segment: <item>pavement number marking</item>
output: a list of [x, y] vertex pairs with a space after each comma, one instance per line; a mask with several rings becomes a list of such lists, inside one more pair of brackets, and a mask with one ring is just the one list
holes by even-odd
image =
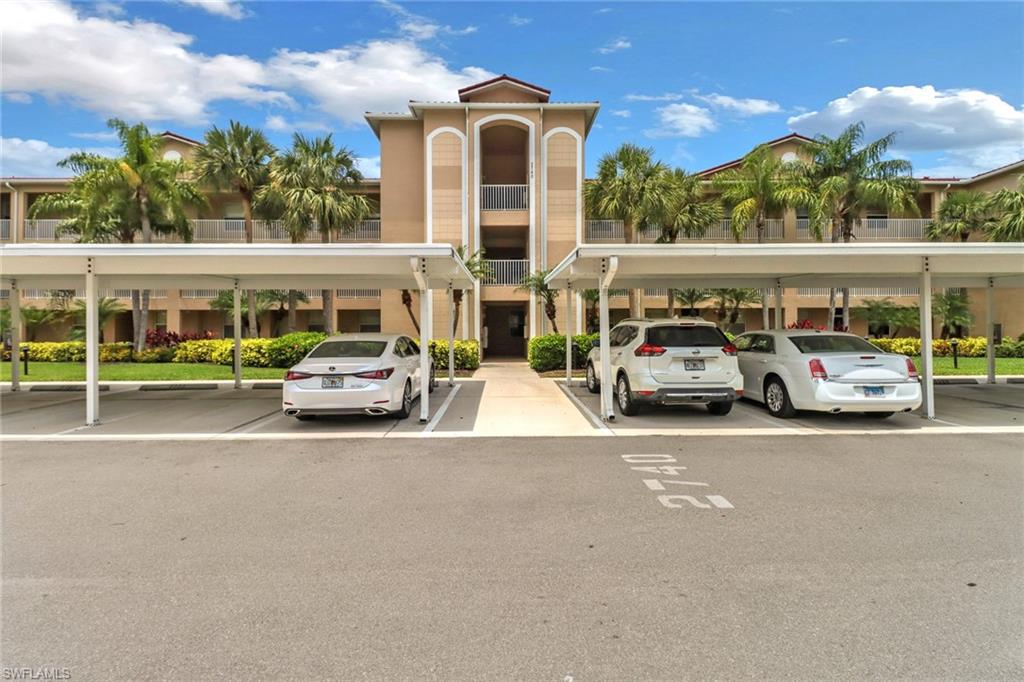
[[[672, 455], [658, 454], [628, 454], [621, 457], [629, 464], [645, 464], [657, 466], [631, 466], [631, 470], [662, 476], [680, 476], [682, 471], [686, 471], [687, 467], [678, 465], [676, 460]], [[735, 507], [722, 495], [704, 495], [702, 500], [699, 496], [684, 494], [663, 494], [656, 497], [665, 508], [678, 509], [690, 507], [700, 509], [732, 509]], [[659, 477], [642, 479], [643, 484], [651, 491], [664, 492], [679, 490], [678, 486], [703, 488], [710, 487], [710, 483], [704, 482]]]

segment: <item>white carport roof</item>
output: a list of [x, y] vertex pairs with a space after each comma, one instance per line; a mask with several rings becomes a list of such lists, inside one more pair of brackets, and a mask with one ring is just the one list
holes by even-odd
[[917, 286], [924, 271], [929, 270], [934, 287], [988, 287], [990, 278], [995, 287], [1024, 287], [1024, 243], [937, 243], [915, 242], [909, 243], [832, 244], [641, 244], [577, 246], [549, 275], [546, 282], [554, 288], [565, 288], [570, 281], [577, 288], [596, 288], [599, 280], [611, 274], [609, 284], [617, 288], [666, 287], [735, 287], [770, 288], [780, 284], [784, 287], [830, 287]]
[[449, 244], [419, 244], [287, 244], [283, 245], [265, 244], [226, 245], [214, 244], [151, 245], [133, 244], [14, 244], [0, 247], [0, 279], [6, 288], [15, 279], [19, 288], [82, 288], [90, 268], [104, 288], [175, 288], [233, 289], [236, 280], [242, 289], [367, 288], [394, 289], [471, 289], [475, 281]]

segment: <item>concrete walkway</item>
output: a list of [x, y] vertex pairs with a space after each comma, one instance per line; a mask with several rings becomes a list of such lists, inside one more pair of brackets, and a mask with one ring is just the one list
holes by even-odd
[[460, 381], [460, 393], [436, 428], [435, 433], [471, 433], [476, 436], [549, 436], [594, 435], [596, 428], [564, 393], [553, 379], [540, 377], [523, 361], [494, 361], [483, 363], [471, 380]]

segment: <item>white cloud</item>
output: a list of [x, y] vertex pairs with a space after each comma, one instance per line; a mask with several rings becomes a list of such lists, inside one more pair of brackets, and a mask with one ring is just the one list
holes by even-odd
[[457, 89], [495, 75], [479, 67], [451, 68], [443, 59], [419, 46], [412, 38], [397, 38], [359, 43], [319, 52], [281, 50], [265, 61], [225, 54], [207, 55], [190, 50], [194, 37], [173, 30], [164, 25], [141, 20], [125, 21], [82, 14], [82, 7], [64, 2], [40, 3], [21, 1], [5, 4], [4, 49], [4, 90], [21, 95], [37, 94], [54, 101], [69, 103], [94, 112], [134, 120], [206, 123], [212, 119], [211, 104], [224, 100], [295, 107], [295, 102], [286, 90], [292, 89], [312, 98], [319, 109], [348, 124], [360, 124], [364, 111], [403, 110], [408, 99], [451, 99]]
[[315, 131], [329, 131], [331, 127], [322, 122], [316, 121], [289, 121], [284, 116], [278, 115], [269, 115], [264, 122], [264, 127], [269, 130], [279, 132], [285, 132], [290, 133], [294, 132]]
[[735, 98], [717, 93], [708, 95], [695, 94], [694, 98], [716, 107], [729, 110], [743, 117], [760, 115], [781, 112], [781, 106], [776, 102], [768, 100], [752, 98]]
[[631, 48], [631, 42], [625, 38], [618, 38], [612, 41], [611, 41], [604, 46], [597, 48], [597, 52], [604, 54], [609, 54], [618, 51]]
[[623, 98], [627, 101], [645, 101], [658, 102], [677, 101], [682, 99], [682, 95], [677, 93], [665, 93], [660, 95], [632, 94], [628, 94]]
[[615, 110], [611, 111], [611, 115], [623, 118], [631, 118], [631, 111], [624, 109], [622, 110]]
[[604, 14], [609, 13], [613, 11], [613, 8], [609, 7], [606, 7], [595, 10], [594, 14]]
[[607, 67], [602, 66], [598, 66], [594, 65], [596, 66], [591, 66], [589, 70], [593, 72], [597, 72], [601, 73], [612, 72], [612, 69]]
[[[7, 137], [0, 137], [0, 176], [33, 177], [64, 177], [72, 175], [71, 170], [59, 168], [57, 163], [71, 154], [81, 150], [76, 148], [56, 147], [42, 140]], [[119, 151], [115, 148], [103, 148], [86, 148], [87, 151], [108, 156], [115, 156]]]
[[470, 25], [460, 28], [454, 28], [449, 25], [441, 25], [429, 18], [412, 12], [397, 3], [390, 0], [377, 0], [378, 4], [392, 14], [399, 20], [399, 31], [411, 40], [429, 40], [441, 35], [447, 35], [454, 36], [471, 34], [477, 32], [477, 27]]
[[236, 20], [241, 19], [249, 15], [248, 11], [243, 7], [242, 3], [235, 0], [176, 0], [180, 3], [200, 8], [209, 13], [220, 16]]
[[94, 140], [100, 140], [111, 141], [117, 139], [117, 133], [111, 129], [106, 131], [92, 132], [83, 132], [71, 133], [71, 136], [76, 138]]
[[11, 102], [21, 104], [28, 104], [32, 102], [32, 98], [29, 94], [22, 92], [8, 92], [4, 94], [4, 98]]
[[850, 42], [850, 38], [846, 37], [840, 37], [832, 40], [831, 42], [831, 44], [845, 44]]
[[704, 133], [716, 130], [717, 125], [708, 109], [687, 103], [673, 103], [656, 109], [655, 112], [658, 116], [659, 124], [657, 128], [646, 130], [645, 134], [649, 137], [655, 138], [674, 137], [698, 137]]
[[852, 123], [864, 121], [866, 138], [875, 139], [891, 132], [897, 132], [894, 148], [897, 153], [920, 152], [941, 152], [946, 154], [946, 172], [956, 167], [956, 175], [978, 172], [1024, 157], [1024, 108], [1016, 108], [997, 95], [978, 90], [960, 89], [941, 90], [928, 86], [863, 87], [830, 102], [823, 109], [789, 117], [788, 124], [793, 131], [807, 135], [821, 134], [834, 135]]
[[512, 25], [518, 27], [524, 26], [532, 23], [533, 19], [528, 17], [524, 17], [514, 14], [509, 17], [508, 22]]
[[123, 6], [115, 2], [102, 1], [94, 4], [93, 7], [94, 11], [101, 15], [110, 17], [123, 15], [125, 11]]
[[281, 51], [266, 64], [278, 86], [299, 90], [315, 99], [321, 110], [348, 124], [361, 124], [366, 111], [402, 111], [408, 100], [450, 100], [459, 88], [493, 77], [492, 73], [478, 67], [469, 67], [454, 71], [439, 57], [426, 51], [411, 41], [378, 41], [320, 52]]
[[381, 173], [380, 156], [372, 157], [356, 157], [356, 166], [365, 178], [381, 178]]

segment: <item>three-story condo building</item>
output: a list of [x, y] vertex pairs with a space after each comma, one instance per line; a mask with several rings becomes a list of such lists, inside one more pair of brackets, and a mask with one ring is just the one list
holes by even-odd
[[[367, 178], [361, 189], [380, 206], [380, 214], [339, 239], [358, 242], [440, 242], [464, 245], [469, 253], [484, 251], [491, 274], [464, 297], [455, 336], [481, 339], [486, 356], [523, 356], [528, 337], [548, 331], [542, 302], [518, 287], [524, 275], [555, 266], [578, 243], [619, 243], [624, 240], [622, 222], [586, 215], [583, 199], [586, 139], [599, 110], [598, 102], [554, 102], [547, 89], [505, 75], [461, 89], [456, 100], [441, 102], [410, 102], [405, 112], [367, 114], [366, 120], [380, 141], [381, 178]], [[1024, 160], [971, 178], [921, 178], [915, 215], [890, 215], [883, 210], [865, 213], [854, 230], [857, 241], [919, 241], [947, 195], [966, 188], [987, 191], [1015, 187], [1024, 168]], [[1, 178], [0, 183], [0, 239], [4, 242], [41, 242], [75, 238], [58, 232], [61, 215], [28, 217], [33, 202], [44, 193], [63, 191], [68, 180], [51, 178]], [[403, 291], [339, 290], [334, 297], [334, 326], [341, 331], [388, 331], [412, 333], [418, 304], [403, 305]], [[217, 335], [230, 335], [230, 316], [209, 307], [218, 291], [185, 290], [152, 291], [150, 325], [176, 331], [212, 331]], [[241, 199], [229, 192], [210, 192], [207, 206], [193, 216], [192, 229], [195, 242], [244, 242]], [[804, 319], [825, 325], [828, 305], [828, 289], [786, 289], [783, 295], [785, 324]], [[769, 217], [765, 239], [770, 242], [798, 242], [812, 240], [804, 212], [794, 208]], [[996, 321], [1003, 336], [1024, 333], [1024, 310], [1017, 290], [997, 290]], [[320, 290], [310, 290], [298, 313], [298, 329], [322, 328]], [[853, 289], [853, 305], [866, 298], [887, 297], [901, 303], [916, 303], [916, 289]], [[167, 158], [188, 159], [201, 143], [167, 131], [163, 153]], [[794, 159], [807, 139], [792, 134], [766, 143], [779, 158]], [[287, 242], [288, 236], [276, 221], [256, 220], [254, 239], [259, 242]], [[641, 305], [651, 317], [666, 314], [666, 290], [644, 290]], [[130, 312], [119, 314], [104, 331], [107, 341], [131, 338]], [[434, 335], [444, 336], [450, 321], [444, 294], [439, 292], [433, 306]], [[284, 332], [284, 311], [271, 309], [261, 317], [260, 334], [268, 336]], [[728, 218], [700, 241], [734, 242]], [[38, 340], [63, 339], [68, 330], [66, 322], [36, 331]], [[48, 292], [23, 291], [22, 306], [46, 306]], [[760, 309], [744, 308], [739, 327], [760, 328]], [[625, 291], [612, 298], [612, 322], [628, 314]], [[977, 321], [983, 319], [984, 292], [969, 292]], [[706, 179], [740, 162], [736, 159], [701, 172]], [[867, 334], [867, 322], [854, 318], [854, 331]], [[108, 291], [104, 295], [127, 300], [128, 291]], [[576, 307], [579, 328], [587, 314], [584, 305]], [[639, 232], [639, 241], [654, 241], [656, 234]], [[704, 310], [708, 319], [717, 319], [713, 310]], [[561, 320], [564, 301], [557, 300]], [[752, 231], [743, 240], [757, 241]]]

